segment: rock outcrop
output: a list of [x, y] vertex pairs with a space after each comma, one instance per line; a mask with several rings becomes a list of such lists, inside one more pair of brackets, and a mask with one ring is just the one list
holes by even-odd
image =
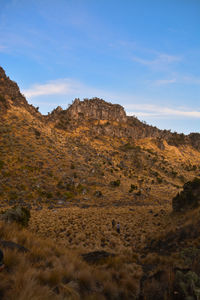
[[172, 201], [172, 206], [174, 211], [177, 212], [186, 211], [186, 210], [198, 207], [200, 204], [200, 179], [198, 178], [196, 178], [192, 181], [190, 181], [184, 184], [183, 189], [183, 191], [182, 191], [175, 196]]
[[150, 137], [155, 139], [155, 142], [162, 151], [164, 147], [163, 141], [166, 140], [169, 144], [177, 147], [183, 145], [191, 145], [198, 150], [200, 150], [200, 133], [192, 133], [189, 135], [179, 134], [175, 132], [173, 133], [168, 130], [160, 130], [154, 126], [149, 125], [139, 120], [133, 116], [127, 116], [122, 106], [110, 103], [98, 98], [93, 98], [91, 99], [85, 99], [81, 102], [80, 99], [75, 99], [68, 109], [64, 110], [60, 107], [58, 107], [52, 111], [53, 112], [46, 117], [46, 121], [54, 123], [55, 127], [65, 130], [73, 130], [83, 125], [88, 127], [90, 134], [95, 135], [105, 135], [113, 137], [128, 137], [136, 139]]
[[26, 99], [21, 93], [19, 88], [16, 82], [12, 81], [8, 76], [6, 76], [5, 72], [1, 66], [0, 68], [0, 113], [4, 113], [13, 106], [23, 107], [24, 108], [31, 113], [36, 115], [40, 115], [40, 114], [34, 106], [28, 104], [27, 100]]

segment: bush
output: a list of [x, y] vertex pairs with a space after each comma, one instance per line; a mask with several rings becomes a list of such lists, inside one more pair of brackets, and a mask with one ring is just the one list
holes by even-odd
[[2, 213], [1, 218], [2, 219], [7, 222], [16, 222], [22, 225], [23, 226], [28, 226], [28, 224], [30, 217], [30, 210], [27, 208], [19, 206], [16, 206], [10, 209], [9, 209]]
[[190, 300], [194, 299], [199, 299], [200, 293], [200, 279], [196, 273], [191, 271], [188, 271], [185, 275], [183, 272], [179, 271], [176, 272], [174, 288], [177, 293], [178, 296], [177, 299], [186, 299]]
[[136, 185], [132, 184], [131, 184], [130, 188], [129, 193], [133, 192], [133, 191], [138, 189], [138, 187]]
[[172, 200], [172, 204], [173, 210], [177, 212], [182, 211], [189, 209], [195, 208], [199, 206], [200, 198], [200, 179], [198, 178], [194, 178], [194, 180], [188, 182], [183, 185], [183, 191], [182, 191], [175, 196]]
[[5, 103], [6, 101], [7, 100], [3, 97], [5, 96], [0, 95], [0, 102], [1, 102]]
[[64, 194], [64, 197], [65, 195], [66, 199], [69, 199], [73, 197], [74, 195], [72, 192], [68, 191], [67, 190]]
[[120, 184], [120, 180], [119, 179], [115, 181], [111, 181], [110, 184], [110, 185], [114, 187], [118, 187]]
[[0, 171], [4, 166], [4, 162], [0, 160]]

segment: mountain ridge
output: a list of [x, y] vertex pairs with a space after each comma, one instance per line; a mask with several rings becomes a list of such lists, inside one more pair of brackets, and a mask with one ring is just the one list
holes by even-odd
[[13, 107], [23, 108], [35, 117], [40, 119], [41, 122], [50, 123], [56, 128], [64, 130], [73, 130], [78, 128], [83, 125], [88, 125], [91, 134], [108, 135], [121, 138], [124, 137], [137, 139], [149, 137], [158, 139], [158, 144], [162, 144], [160, 140], [166, 140], [169, 144], [177, 146], [180, 145], [189, 144], [196, 149], [200, 151], [200, 133], [190, 133], [189, 135], [179, 134], [175, 132], [174, 133], [168, 130], [161, 130], [154, 126], [149, 125], [139, 120], [133, 116], [127, 116], [122, 106], [118, 104], [112, 104], [96, 97], [89, 99], [85, 98], [82, 102], [77, 97], [67, 109], [57, 108], [47, 115], [42, 115], [37, 108], [29, 104], [24, 96], [20, 92], [18, 85], [8, 77], [6, 75], [4, 70], [0, 66], [0, 114], [4, 113]]
[[110, 205], [114, 203], [121, 206], [125, 205], [159, 203], [163, 201], [170, 201], [170, 197], [174, 196], [183, 183], [198, 175], [200, 170], [199, 135], [193, 139], [197, 143], [194, 148], [190, 142], [190, 136], [174, 134], [168, 131], [162, 131], [152, 126], [143, 123], [134, 117], [126, 116], [124, 109], [119, 105], [108, 103], [101, 99], [95, 98], [81, 101], [77, 98], [67, 110], [57, 108], [45, 117], [35, 108], [29, 104], [20, 92], [17, 84], [13, 82], [1, 70], [0, 87], [0, 151], [0, 200], [9, 204], [25, 203], [55, 205], [60, 201], [65, 205]]

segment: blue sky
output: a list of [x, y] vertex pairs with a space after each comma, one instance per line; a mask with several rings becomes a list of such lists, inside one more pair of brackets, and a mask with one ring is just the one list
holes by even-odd
[[0, 65], [5, 69], [8, 76], [17, 82], [22, 92], [26, 97], [29, 103], [40, 107], [40, 111], [45, 115], [59, 105], [66, 109], [75, 97], [83, 98], [98, 97], [102, 98], [109, 102], [122, 104], [129, 115], [136, 115], [139, 119], [163, 129], [186, 133], [193, 132], [200, 132], [200, 0], [194, 0], [60, 0], [0, 0]]

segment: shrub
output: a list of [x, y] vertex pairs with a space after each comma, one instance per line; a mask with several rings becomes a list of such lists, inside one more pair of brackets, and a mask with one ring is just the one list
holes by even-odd
[[111, 181], [110, 184], [111, 186], [116, 187], [120, 186], [120, 180], [119, 179], [115, 181]]
[[199, 299], [200, 284], [200, 280], [198, 276], [195, 272], [189, 271], [185, 274], [180, 271], [178, 271], [176, 272], [175, 281], [175, 286], [174, 286], [176, 291], [179, 296], [178, 300], [179, 299]]
[[0, 102], [1, 102], [5, 103], [6, 101], [7, 100], [3, 97], [5, 96], [0, 95]]
[[0, 160], [0, 171], [4, 166], [4, 162]]
[[7, 222], [16, 222], [22, 225], [23, 226], [28, 226], [28, 224], [30, 217], [30, 210], [27, 208], [19, 206], [16, 206], [10, 209], [9, 209], [2, 213], [1, 218], [2, 219]]
[[194, 180], [188, 182], [183, 185], [183, 191], [182, 191], [175, 196], [172, 200], [172, 204], [173, 210], [177, 212], [179, 211], [183, 211], [189, 209], [195, 208], [199, 206], [200, 198], [200, 179], [198, 178], [194, 178]]
[[73, 197], [74, 195], [72, 192], [68, 191], [67, 190], [64, 194], [64, 197], [65, 195], [66, 199], [69, 199]]
[[138, 187], [136, 185], [132, 184], [131, 184], [130, 188], [129, 193], [133, 192], [133, 191], [138, 189]]
[[131, 150], [135, 149], [136, 148], [135, 145], [130, 145], [132, 144], [128, 143], [120, 147], [121, 150], [125, 152]]

